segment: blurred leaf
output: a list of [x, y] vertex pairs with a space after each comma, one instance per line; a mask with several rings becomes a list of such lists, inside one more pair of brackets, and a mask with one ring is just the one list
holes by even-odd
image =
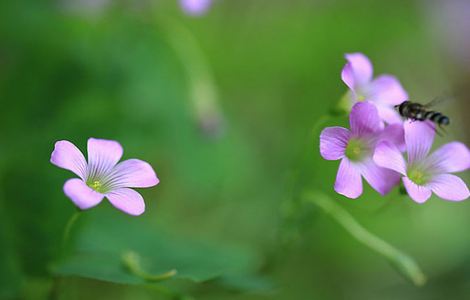
[[227, 276], [223, 276], [215, 281], [215, 283], [222, 285], [230, 289], [240, 291], [263, 292], [263, 293], [267, 292], [272, 291], [274, 287], [272, 282], [271, 282], [265, 278], [254, 276], [229, 275]]
[[162, 232], [161, 228], [155, 228], [140, 218], [133, 218], [115, 211], [108, 207], [101, 207], [85, 213], [84, 218], [77, 222], [82, 226], [75, 241], [76, 245], [71, 255], [53, 267], [54, 274], [66, 276], [77, 276], [111, 282], [131, 284], [141, 284], [146, 283], [144, 276], [137, 276], [128, 271], [124, 265], [123, 256], [131, 251], [139, 256], [140, 263], [146, 274], [161, 274], [175, 269], [177, 273], [173, 278], [188, 279], [197, 282], [206, 281], [224, 275], [235, 275], [239, 276], [250, 275], [259, 268], [260, 261], [259, 257], [249, 250], [236, 247], [222, 246], [170, 234]]

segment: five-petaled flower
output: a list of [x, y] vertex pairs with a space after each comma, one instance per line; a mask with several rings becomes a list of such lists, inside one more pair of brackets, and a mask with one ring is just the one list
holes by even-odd
[[405, 141], [407, 150], [408, 162], [406, 162], [398, 149], [392, 144], [385, 142], [380, 143], [377, 147], [374, 156], [374, 161], [381, 166], [399, 172], [403, 177], [403, 183], [410, 197], [415, 201], [419, 203], [423, 203], [430, 197], [433, 192], [442, 199], [457, 201], [466, 200], [469, 196], [469, 191], [465, 183], [458, 177], [449, 173], [464, 171], [470, 168], [470, 151], [465, 145], [459, 142], [452, 142], [444, 145], [431, 154], [429, 154], [434, 139], [435, 131], [430, 123], [417, 121], [413, 122], [408, 121], [404, 123]]
[[117, 141], [91, 138], [87, 142], [88, 163], [78, 148], [70, 142], [64, 140], [56, 142], [54, 150], [51, 155], [51, 162], [58, 167], [72, 171], [81, 178], [68, 179], [64, 186], [64, 193], [82, 210], [97, 206], [105, 196], [111, 203], [115, 207], [130, 215], [141, 215], [145, 210], [145, 204], [141, 194], [130, 188], [145, 188], [157, 185], [159, 180], [151, 166], [146, 162], [136, 159], [129, 159], [118, 163], [123, 153], [123, 148]]
[[206, 13], [208, 9], [209, 9], [212, 3], [212, 0], [180, 0], [180, 4], [183, 10], [189, 15], [196, 16], [200, 16]]
[[399, 82], [394, 76], [388, 75], [381, 75], [372, 80], [373, 74], [373, 68], [371, 63], [367, 57], [361, 53], [353, 53], [344, 55], [348, 61], [342, 70], [341, 77], [344, 83], [348, 86], [350, 90], [347, 96], [349, 108], [357, 102], [364, 101], [370, 101], [376, 105], [381, 119], [389, 124], [398, 123], [402, 122], [401, 118], [394, 108], [394, 106], [399, 104], [408, 99], [408, 95]]
[[390, 125], [384, 128], [376, 107], [368, 101], [356, 103], [353, 107], [350, 116], [350, 130], [342, 127], [329, 127], [324, 129], [320, 136], [320, 152], [323, 158], [327, 160], [341, 160], [334, 188], [336, 192], [350, 198], [358, 198], [362, 193], [362, 181], [361, 176], [377, 191], [382, 195], [388, 193], [393, 187], [399, 183], [399, 174], [394, 171], [380, 167], [374, 163], [372, 157], [377, 143], [386, 139], [391, 142], [399, 148], [403, 146], [403, 128], [401, 124], [396, 124]]

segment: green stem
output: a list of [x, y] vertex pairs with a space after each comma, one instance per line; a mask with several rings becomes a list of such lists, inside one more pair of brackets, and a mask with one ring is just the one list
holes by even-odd
[[220, 108], [218, 92], [209, 63], [196, 37], [182, 24], [177, 21], [167, 17], [162, 16], [159, 20], [159, 25], [165, 29], [167, 41], [176, 53], [187, 76], [188, 84], [188, 96], [192, 106], [195, 119], [206, 134], [216, 137], [223, 132], [224, 119]]
[[357, 240], [374, 251], [380, 254], [389, 260], [398, 270], [402, 274], [408, 279], [412, 281], [415, 285], [420, 286], [424, 285], [426, 281], [425, 275], [415, 261], [409, 256], [386, 242], [370, 232], [357, 222], [354, 217], [329, 197], [320, 193], [314, 193], [310, 192], [305, 194], [303, 198], [306, 202], [312, 203], [323, 209], [327, 213]]
[[54, 276], [52, 281], [51, 286], [49, 290], [48, 296], [48, 300], [55, 300], [59, 299], [60, 294], [59, 296], [60, 280], [61, 280], [60, 277]]
[[295, 195], [294, 198], [303, 190], [304, 182], [300, 179], [309, 177], [310, 176], [305, 176], [311, 166], [304, 162], [310, 161], [308, 157], [312, 155], [312, 148], [315, 152], [313, 153], [319, 153], [319, 132], [323, 125], [330, 120], [333, 116], [329, 114], [323, 115], [318, 118], [312, 127], [306, 139], [307, 146], [304, 146], [299, 155], [302, 159], [298, 163], [297, 167], [294, 169], [293, 176], [291, 180], [291, 185]]
[[70, 233], [72, 228], [79, 218], [81, 214], [81, 212], [82, 211], [78, 210], [70, 217], [65, 227], [62, 239], [62, 251], [65, 251], [66, 247], [70, 237]]
[[314, 136], [317, 134], [321, 126], [325, 123], [331, 118], [332, 118], [332, 115], [328, 114], [327, 115], [323, 115], [317, 119], [317, 120], [314, 124], [314, 125], [311, 130], [311, 134]]
[[[81, 210], [77, 210], [71, 215], [66, 224], [64, 230], [62, 237], [61, 245], [60, 254], [61, 257], [66, 256], [65, 255], [67, 251], [67, 244], [69, 241], [72, 228], [79, 218], [81, 214]], [[53, 300], [58, 299], [60, 282], [60, 277], [54, 275], [53, 280], [49, 293], [48, 299]]]

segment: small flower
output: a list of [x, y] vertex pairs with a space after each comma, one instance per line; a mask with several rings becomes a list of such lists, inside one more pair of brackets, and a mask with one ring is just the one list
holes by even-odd
[[123, 152], [122, 146], [116, 141], [91, 138], [87, 142], [88, 163], [78, 148], [70, 142], [64, 140], [56, 142], [54, 150], [51, 155], [50, 162], [59, 167], [73, 172], [81, 178], [68, 179], [64, 186], [64, 193], [82, 210], [97, 206], [105, 196], [116, 208], [130, 215], [141, 215], [145, 210], [145, 204], [142, 196], [131, 188], [145, 188], [157, 185], [159, 180], [151, 166], [142, 160], [130, 159], [118, 163], [122, 156]]
[[376, 163], [381, 166], [395, 171], [400, 173], [405, 187], [410, 197], [418, 203], [423, 203], [430, 197], [433, 192], [442, 199], [457, 201], [466, 200], [469, 196], [469, 191], [465, 183], [458, 177], [449, 173], [464, 171], [470, 168], [470, 151], [465, 145], [459, 142], [452, 142], [444, 145], [429, 155], [435, 133], [431, 123], [415, 121], [416, 122], [405, 122], [404, 126], [405, 136], [405, 141], [408, 155], [408, 161], [406, 163], [400, 151], [395, 146], [385, 142], [380, 143], [377, 147], [373, 158]]
[[377, 106], [380, 118], [388, 124], [399, 123], [403, 122], [401, 118], [394, 108], [394, 106], [399, 104], [408, 99], [408, 95], [399, 82], [394, 76], [388, 75], [381, 75], [372, 80], [373, 72], [373, 68], [371, 63], [367, 57], [361, 53], [353, 53], [344, 55], [348, 61], [342, 70], [341, 76], [344, 83], [349, 87], [350, 91], [347, 96], [350, 107], [356, 102], [365, 101], [371, 101]]
[[207, 11], [210, 7], [212, 3], [212, 0], [180, 0], [180, 5], [185, 12], [189, 15], [196, 16], [200, 16], [206, 13]]
[[369, 102], [358, 102], [353, 107], [350, 116], [350, 130], [340, 127], [329, 127], [324, 129], [320, 136], [320, 152], [323, 158], [327, 160], [341, 160], [334, 188], [336, 192], [350, 198], [358, 198], [362, 193], [362, 181], [361, 176], [377, 191], [383, 195], [389, 192], [399, 181], [399, 174], [393, 171], [377, 166], [372, 159], [376, 144], [382, 140], [386, 139], [397, 145], [397, 147], [401, 147], [403, 143], [403, 128], [401, 124], [397, 124], [389, 125], [384, 129], [378, 114], [377, 108]]

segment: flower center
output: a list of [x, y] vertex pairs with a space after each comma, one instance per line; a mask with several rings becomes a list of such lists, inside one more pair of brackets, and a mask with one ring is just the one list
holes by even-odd
[[97, 192], [101, 193], [105, 192], [103, 185], [100, 180], [92, 180], [88, 182], [87, 181], [87, 185], [91, 188]]
[[429, 180], [429, 175], [421, 169], [419, 168], [411, 168], [407, 173], [408, 178], [416, 184], [419, 185], [425, 185]]
[[351, 138], [349, 141], [347, 146], [345, 152], [346, 157], [352, 161], [359, 161], [366, 156], [368, 152], [368, 148], [366, 144], [362, 141], [356, 138]]
[[361, 102], [365, 100], [367, 98], [363, 95], [358, 94], [356, 97], [358, 102]]

